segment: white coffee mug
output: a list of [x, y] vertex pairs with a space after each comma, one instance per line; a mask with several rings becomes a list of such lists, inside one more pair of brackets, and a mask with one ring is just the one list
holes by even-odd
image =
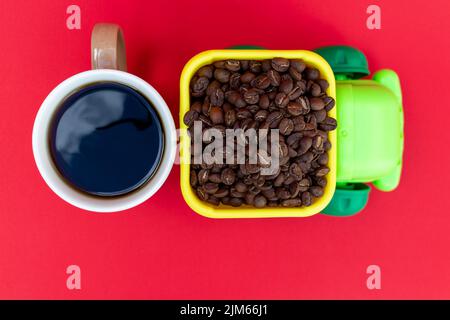
[[[128, 209], [140, 204], [149, 198], [162, 186], [169, 174], [174, 163], [176, 152], [176, 131], [173, 119], [168, 106], [158, 92], [149, 84], [140, 78], [126, 72], [125, 46], [122, 32], [119, 26], [112, 24], [97, 24], [92, 31], [91, 53], [93, 70], [80, 73], [69, 78], [57, 86], [47, 97], [42, 104], [37, 114], [33, 128], [32, 139], [33, 152], [36, 164], [41, 175], [49, 187], [60, 197], [69, 203], [82, 209], [97, 212], [114, 212]], [[136, 90], [151, 102], [160, 119], [163, 130], [164, 140], [163, 153], [158, 167], [152, 177], [139, 188], [129, 193], [115, 197], [108, 197], [94, 196], [83, 192], [70, 185], [61, 175], [53, 162], [50, 150], [50, 142], [49, 135], [53, 117], [61, 104], [68, 96], [88, 85], [100, 82], [112, 82], [125, 85]]]

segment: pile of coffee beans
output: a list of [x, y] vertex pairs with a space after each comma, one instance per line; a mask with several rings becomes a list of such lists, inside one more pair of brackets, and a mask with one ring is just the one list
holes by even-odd
[[[334, 99], [325, 93], [329, 85], [325, 79], [321, 79], [319, 70], [307, 65], [301, 60], [290, 60], [283, 58], [274, 58], [270, 60], [254, 61], [232, 60], [220, 61], [201, 67], [192, 79], [190, 85], [191, 107], [184, 117], [184, 122], [188, 127], [192, 137], [194, 121], [201, 121], [203, 129], [215, 128], [223, 132], [227, 129], [279, 129], [279, 145], [280, 167], [273, 175], [261, 175], [261, 164], [217, 164], [191, 164], [190, 182], [200, 199], [215, 205], [223, 204], [236, 207], [247, 204], [258, 208], [267, 207], [289, 207], [310, 206], [315, 200], [323, 195], [327, 181], [326, 176], [330, 170], [328, 166], [328, 151], [332, 147], [328, 137], [328, 131], [334, 130], [337, 125], [336, 120], [327, 114], [335, 105]], [[210, 141], [205, 141], [202, 148], [207, 146]]]

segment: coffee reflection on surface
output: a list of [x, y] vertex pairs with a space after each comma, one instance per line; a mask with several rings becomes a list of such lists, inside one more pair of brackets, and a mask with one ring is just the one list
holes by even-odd
[[101, 196], [117, 196], [130, 192], [139, 187], [149, 179], [156, 169], [162, 156], [163, 142], [162, 127], [158, 116], [152, 106], [141, 94], [126, 86], [113, 83], [97, 83], [79, 90], [64, 101], [54, 119], [50, 137], [51, 153], [56, 166], [62, 175], [75, 187], [90, 194]]

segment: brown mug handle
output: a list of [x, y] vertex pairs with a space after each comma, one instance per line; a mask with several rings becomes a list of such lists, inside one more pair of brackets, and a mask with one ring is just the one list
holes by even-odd
[[126, 58], [125, 44], [122, 30], [118, 25], [106, 23], [97, 23], [92, 30], [91, 43], [91, 61], [92, 69], [112, 69], [124, 71], [127, 71]]

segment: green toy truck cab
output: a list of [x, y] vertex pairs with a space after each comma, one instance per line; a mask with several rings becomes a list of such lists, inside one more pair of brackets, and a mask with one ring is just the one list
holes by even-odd
[[359, 79], [369, 75], [367, 61], [363, 53], [354, 48], [343, 46], [333, 46], [314, 50], [326, 59], [334, 71], [336, 79], [336, 93], [338, 130], [337, 135], [337, 181], [336, 190], [332, 200], [322, 213], [338, 216], [348, 216], [356, 213], [363, 209], [367, 202], [370, 188], [366, 183], [371, 183], [378, 189], [384, 191], [391, 191], [399, 185], [402, 165], [403, 143], [403, 119], [402, 96], [399, 78], [395, 72], [387, 69], [381, 70], [373, 74], [372, 79]]

